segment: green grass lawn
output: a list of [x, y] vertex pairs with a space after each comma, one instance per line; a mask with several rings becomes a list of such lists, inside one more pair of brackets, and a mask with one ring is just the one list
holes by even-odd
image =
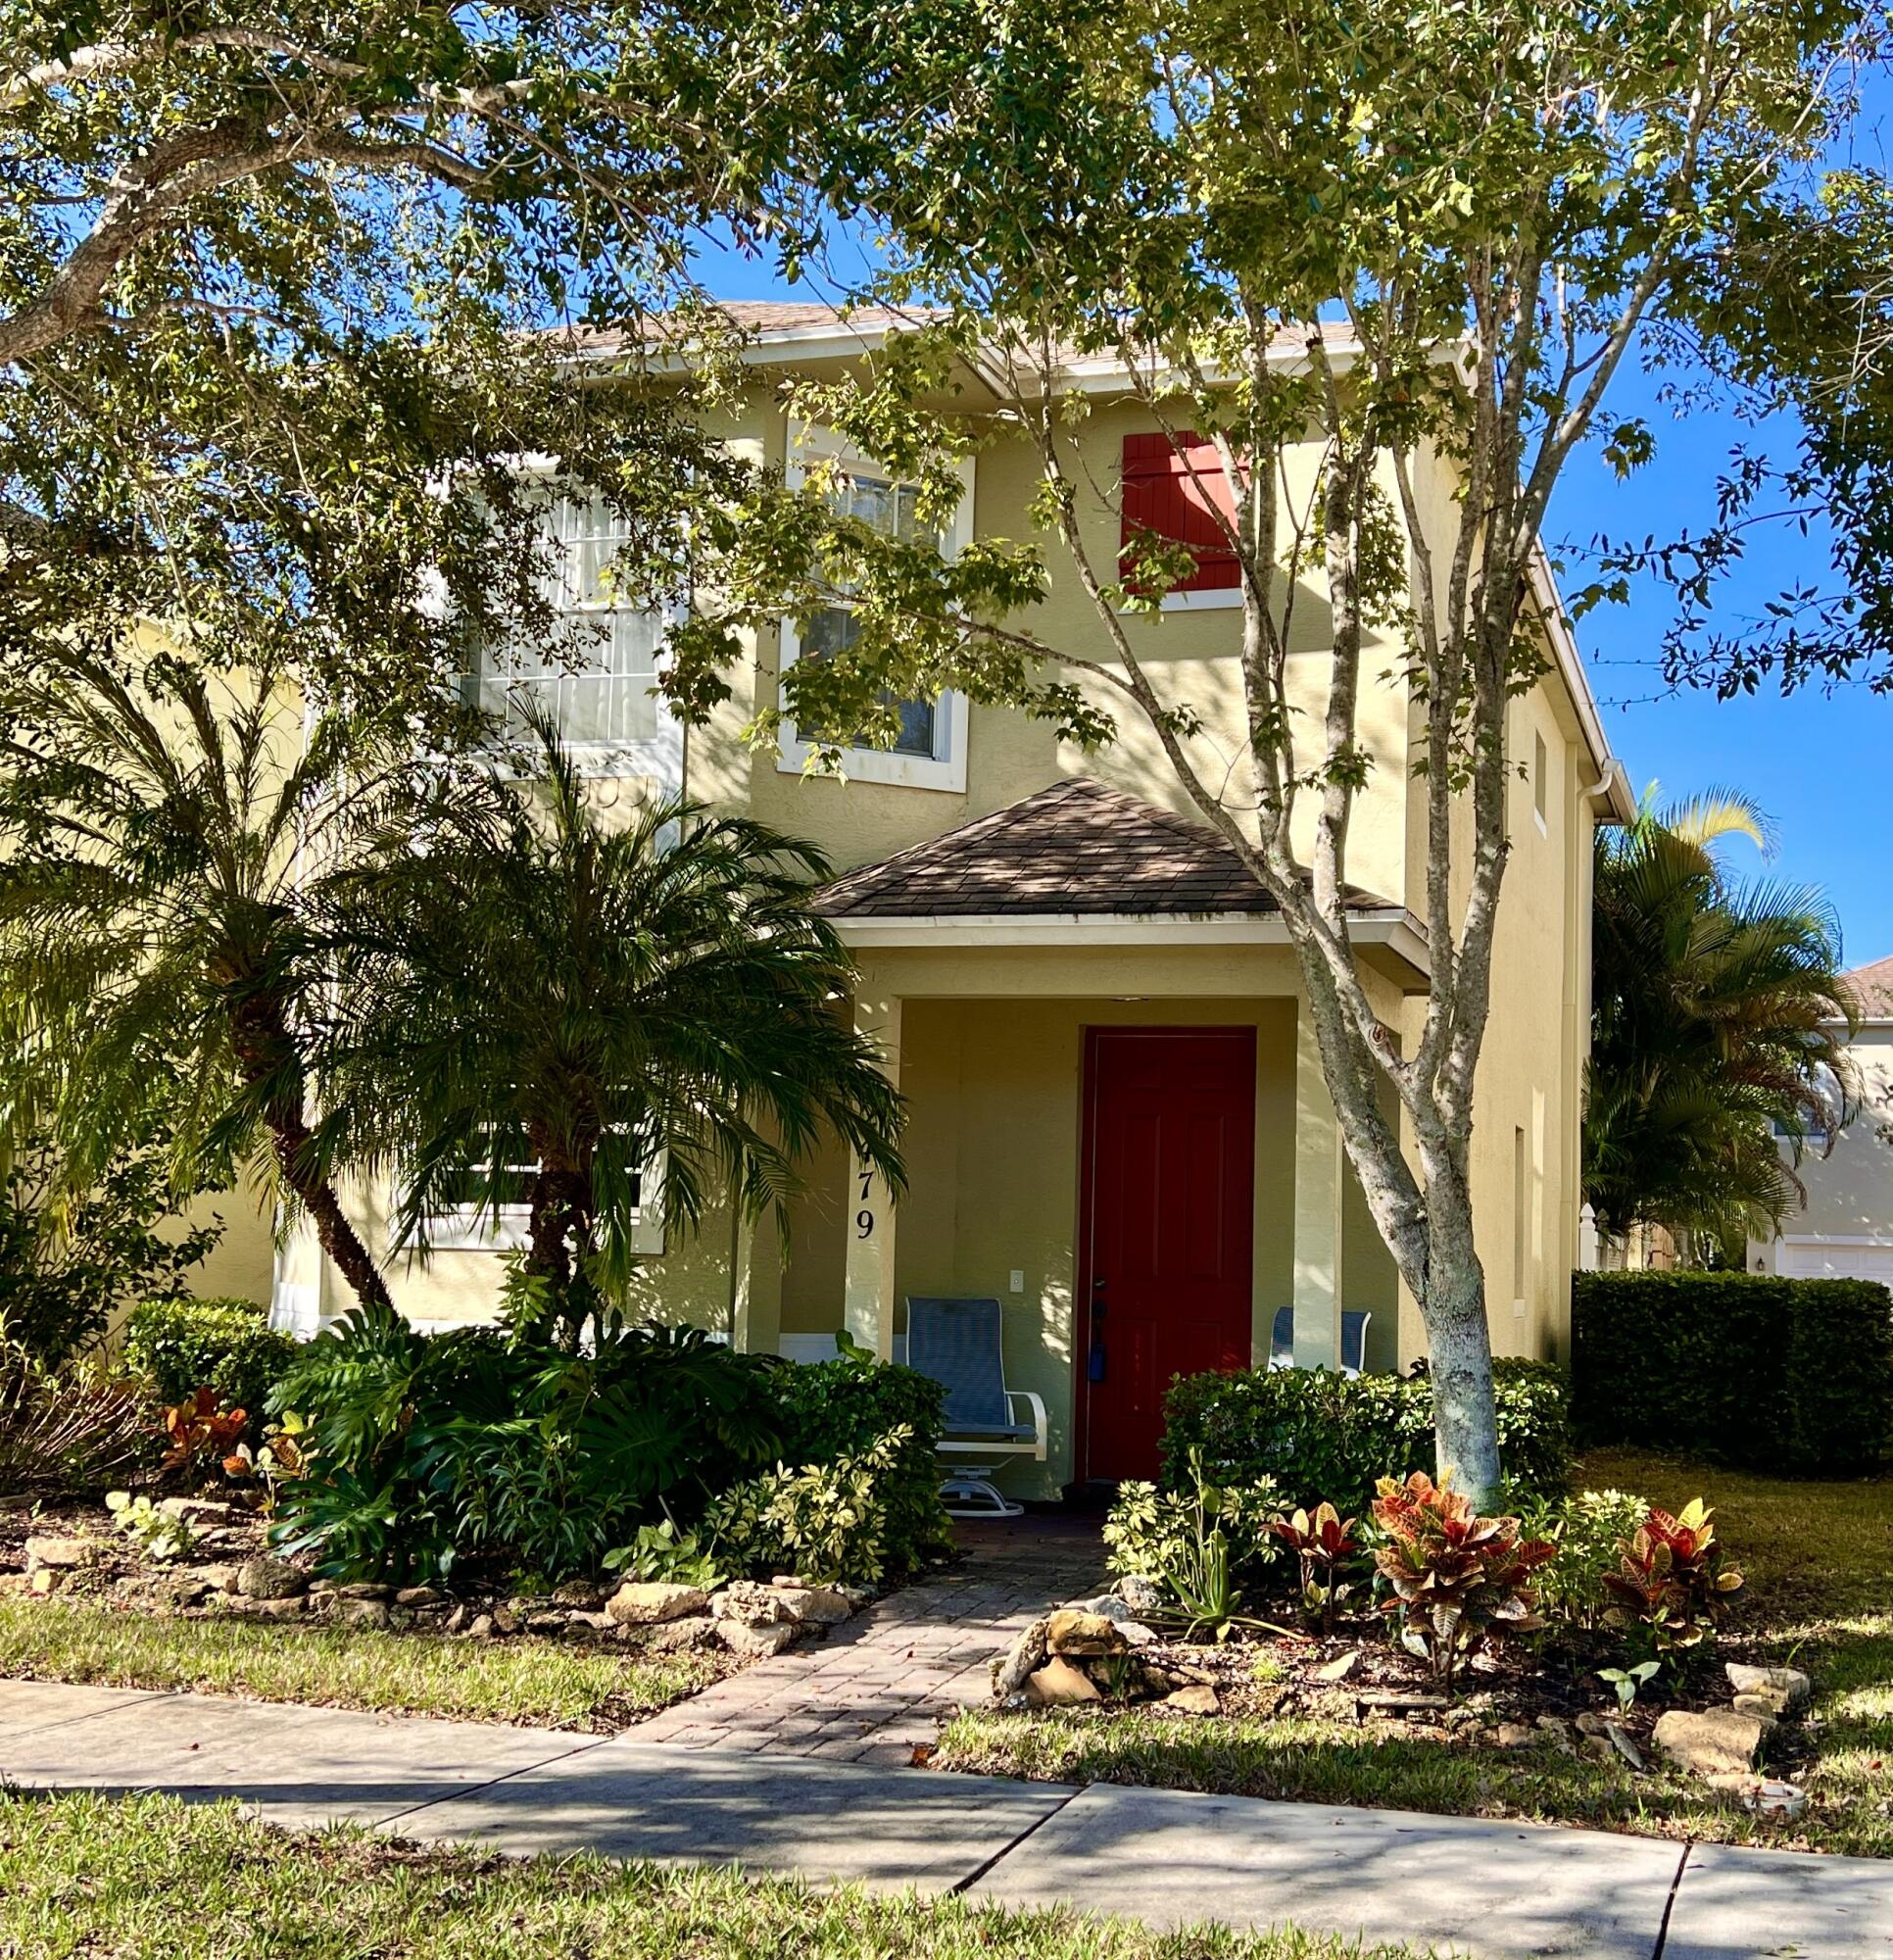
[[721, 1671], [713, 1658], [689, 1654], [638, 1656], [620, 1648], [587, 1646], [534, 1638], [482, 1642], [421, 1634], [269, 1623], [248, 1618], [165, 1618], [86, 1604], [0, 1598], [0, 1676], [163, 1690], [188, 1690], [273, 1701], [610, 1732], [699, 1690]]
[[1128, 1922], [1086, 1922], [1067, 1912], [1015, 1913], [952, 1898], [925, 1901], [742, 1879], [727, 1872], [623, 1867], [591, 1860], [517, 1861], [398, 1844], [351, 1830], [291, 1837], [245, 1818], [234, 1805], [191, 1805], [164, 1798], [0, 1795], [0, 1953], [51, 1960], [489, 1960], [493, 1954], [596, 1960], [1417, 1960], [1408, 1949], [1356, 1945], [1290, 1932], [1249, 1936], [1216, 1929], [1163, 1936]]
[[1756, 1821], [1731, 1797], [1663, 1768], [1638, 1777], [1622, 1765], [1561, 1755], [1549, 1744], [1507, 1754], [1360, 1728], [1345, 1720], [1292, 1714], [1266, 1720], [1213, 1717], [1186, 1722], [1145, 1712], [1015, 1714], [971, 1710], [947, 1727], [936, 1761], [941, 1767], [1056, 1780], [1100, 1781], [1480, 1815], [1516, 1815], [1708, 1840], [1794, 1845], [1893, 1858], [1893, 1480], [1833, 1484], [1784, 1482], [1626, 1450], [1593, 1453], [1580, 1468], [1582, 1485], [1632, 1490], [1672, 1508], [1700, 1494], [1718, 1508], [1718, 1531], [1749, 1580], [1746, 1599], [1719, 1652], [1725, 1657], [1794, 1663], [1815, 1675], [1818, 1699], [1805, 1735], [1814, 1754], [1794, 1769], [1812, 1801], [1799, 1825]]

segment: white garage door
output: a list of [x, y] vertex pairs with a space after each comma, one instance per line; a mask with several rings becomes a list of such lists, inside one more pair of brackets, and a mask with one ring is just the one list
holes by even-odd
[[1777, 1268], [1782, 1276], [1800, 1278], [1862, 1278], [1893, 1286], [1893, 1245], [1852, 1245], [1811, 1240], [1784, 1240], [1778, 1250]]

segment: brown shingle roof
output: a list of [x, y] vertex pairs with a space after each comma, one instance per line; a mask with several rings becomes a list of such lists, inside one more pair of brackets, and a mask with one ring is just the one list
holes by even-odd
[[1844, 978], [1853, 993], [1862, 1014], [1869, 1019], [1893, 1019], [1893, 956], [1851, 971]]
[[840, 877], [823, 894], [819, 909], [838, 917], [1024, 914], [1201, 914], [1272, 911], [1275, 905], [1226, 842], [1205, 826], [1087, 778], [1071, 778], [973, 822]]

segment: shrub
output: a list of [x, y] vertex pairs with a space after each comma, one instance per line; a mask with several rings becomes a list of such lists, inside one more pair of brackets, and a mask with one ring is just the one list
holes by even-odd
[[1459, 1661], [1477, 1650], [1493, 1628], [1527, 1632], [1541, 1626], [1529, 1582], [1534, 1572], [1557, 1556], [1555, 1544], [1522, 1539], [1518, 1518], [1477, 1515], [1467, 1495], [1436, 1484], [1423, 1471], [1415, 1471], [1404, 1481], [1382, 1479], [1372, 1513], [1390, 1541], [1375, 1552], [1375, 1564], [1394, 1592], [1383, 1609], [1400, 1618], [1402, 1645], [1427, 1660], [1439, 1692], [1452, 1694]]
[[1713, 1513], [1697, 1498], [1675, 1516], [1654, 1507], [1621, 1551], [1618, 1570], [1604, 1575], [1602, 1583], [1611, 1602], [1604, 1616], [1609, 1624], [1626, 1630], [1640, 1649], [1658, 1661], [1672, 1651], [1696, 1645], [1712, 1637], [1731, 1595], [1744, 1585], [1740, 1572], [1726, 1565], [1713, 1527]]
[[256, 1429], [274, 1388], [300, 1356], [303, 1348], [291, 1335], [268, 1328], [267, 1308], [251, 1300], [226, 1298], [149, 1299], [132, 1310], [125, 1323], [123, 1345], [126, 1373], [145, 1384], [159, 1402], [171, 1406], [187, 1402], [199, 1389], [212, 1389], [222, 1406], [246, 1409]]
[[215, 1390], [203, 1387], [181, 1402], [163, 1409], [162, 1425], [168, 1447], [161, 1464], [162, 1471], [183, 1471], [202, 1478], [237, 1449], [249, 1425], [248, 1412], [242, 1408], [222, 1409]]
[[[446, 1576], [459, 1559], [477, 1556], [555, 1576], [597, 1570], [613, 1547], [656, 1555], [644, 1528], [666, 1524], [685, 1538], [718, 1496], [774, 1463], [788, 1474], [872, 1462], [876, 1573], [906, 1570], [947, 1541], [939, 1493], [940, 1386], [910, 1371], [849, 1358], [807, 1369], [731, 1351], [693, 1328], [647, 1326], [607, 1330], [590, 1356], [485, 1328], [423, 1337], [388, 1309], [360, 1309], [307, 1345], [273, 1397], [277, 1411], [302, 1411], [308, 1474], [283, 1486], [276, 1529], [282, 1544], [316, 1552], [323, 1571], [337, 1577]], [[793, 1528], [819, 1542], [806, 1492], [799, 1498]]]
[[42, 1367], [16, 1350], [0, 1349], [0, 1492], [70, 1488], [94, 1489], [127, 1475], [157, 1453], [148, 1408], [138, 1392], [109, 1377], [97, 1364], [72, 1360], [57, 1368]]
[[1893, 1446], [1893, 1296], [1875, 1283], [1853, 1280], [1800, 1280], [1737, 1273], [1645, 1272], [1574, 1275], [1573, 1392], [1576, 1425], [1586, 1442], [1635, 1444], [1790, 1475], [1837, 1475], [1877, 1468]]
[[944, 1387], [932, 1378], [900, 1365], [880, 1363], [857, 1349], [841, 1353], [833, 1362], [778, 1368], [770, 1378], [770, 1396], [780, 1434], [779, 1458], [790, 1467], [818, 1466], [867, 1454], [898, 1431], [903, 1439], [877, 1479], [883, 1537], [881, 1556], [886, 1574], [905, 1574], [951, 1545], [951, 1524], [940, 1498], [942, 1475], [938, 1446], [943, 1425]]
[[[1165, 1483], [1182, 1487], [1191, 1455], [1199, 1455], [1207, 1475], [1220, 1485], [1249, 1484], [1272, 1477], [1292, 1503], [1311, 1505], [1326, 1499], [1347, 1514], [1366, 1510], [1382, 1478], [1430, 1467], [1434, 1458], [1432, 1390], [1424, 1368], [1408, 1376], [1365, 1375], [1352, 1379], [1328, 1371], [1281, 1370], [1193, 1375], [1176, 1381], [1168, 1393], [1162, 1453]], [[1501, 1455], [1514, 1486], [1537, 1493], [1563, 1490], [1569, 1473], [1570, 1432], [1563, 1371], [1544, 1363], [1503, 1359], [1494, 1364]]]
[[704, 1523], [716, 1563], [753, 1576], [788, 1571], [822, 1584], [874, 1585], [888, 1573], [888, 1549], [894, 1538], [889, 1512], [891, 1496], [914, 1439], [906, 1426], [897, 1426], [864, 1451], [799, 1468], [785, 1466], [737, 1486], [712, 1502]]
[[160, 1509], [150, 1496], [119, 1490], [108, 1493], [106, 1502], [117, 1529], [134, 1542], [154, 1562], [167, 1563], [185, 1556], [196, 1546], [196, 1535], [185, 1521]]
[[1650, 1506], [1644, 1497], [1612, 1489], [1555, 1497], [1530, 1498], [1520, 1502], [1521, 1529], [1527, 1538], [1549, 1541], [1558, 1546], [1558, 1557], [1543, 1568], [1535, 1585], [1540, 1606], [1545, 1615], [1587, 1630], [1599, 1625], [1610, 1599], [1604, 1577], [1617, 1570], [1624, 1545], [1649, 1515]]
[[1273, 1527], [1282, 1505], [1276, 1485], [1266, 1477], [1251, 1484], [1223, 1486], [1208, 1483], [1194, 1462], [1187, 1492], [1165, 1491], [1143, 1481], [1122, 1484], [1103, 1527], [1108, 1568], [1116, 1577], [1140, 1577], [1152, 1582], [1194, 1630], [1206, 1628], [1220, 1634], [1233, 1622], [1245, 1592], [1255, 1586], [1280, 1553]]
[[587, 1572], [659, 1513], [693, 1520], [718, 1489], [775, 1456], [780, 1442], [769, 1391], [779, 1363], [734, 1353], [692, 1328], [650, 1326], [607, 1331], [590, 1356], [475, 1328], [423, 1337], [388, 1308], [362, 1308], [309, 1344], [273, 1397], [278, 1410], [299, 1409], [308, 1418], [309, 1475], [284, 1489], [276, 1533], [292, 1548], [316, 1550], [323, 1572], [350, 1577], [447, 1573], [462, 1555], [508, 1558], [540, 1573]]

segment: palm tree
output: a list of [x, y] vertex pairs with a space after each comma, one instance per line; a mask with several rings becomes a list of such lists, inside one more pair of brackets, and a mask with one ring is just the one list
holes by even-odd
[[1645, 1223], [1733, 1246], [1750, 1230], [1772, 1230], [1803, 1196], [1794, 1168], [1811, 1137], [1848, 1121], [1856, 1102], [1847, 1046], [1859, 1015], [1842, 978], [1839, 922], [1819, 892], [1731, 882], [1713, 848], [1723, 838], [1741, 834], [1767, 849], [1769, 826], [1751, 800], [1720, 791], [1660, 812], [1647, 792], [1634, 825], [1596, 837], [1594, 870], [1593, 1033], [1584, 1137], [1584, 1193], [1603, 1231], [1615, 1235]]
[[357, 792], [339, 791], [345, 761], [359, 770], [371, 744], [336, 718], [316, 717], [308, 729], [267, 674], [244, 683], [205, 674], [181, 659], [148, 662], [134, 682], [111, 660], [73, 652], [10, 691], [6, 787], [0, 793], [0, 1049], [5, 1126], [11, 1133], [43, 1116], [61, 1151], [63, 1183], [75, 1195], [95, 1186], [156, 1098], [170, 1105], [170, 1189], [180, 1198], [264, 1164], [266, 1181], [308, 1212], [323, 1247], [362, 1301], [387, 1302], [384, 1281], [339, 1202], [308, 1116], [306, 1058], [316, 953], [299, 885], [299, 858], [336, 850], [362, 812], [373, 773], [356, 774]]
[[594, 801], [549, 722], [537, 718], [531, 781], [507, 783], [489, 772], [441, 782], [439, 795], [385, 836], [370, 862], [325, 881], [340, 985], [320, 1076], [336, 1148], [394, 1176], [400, 1188], [395, 1229], [424, 1250], [433, 1221], [451, 1209], [489, 1219], [509, 1201], [527, 1206], [526, 1320], [543, 1318], [570, 1346], [590, 1314], [619, 1298], [637, 1264], [635, 1230], [653, 1167], [661, 1162], [661, 1212], [669, 1224], [694, 1229], [726, 1195], [748, 1215], [781, 1204], [800, 1184], [799, 1164], [826, 1129], [838, 1133], [865, 1163], [898, 1184], [899, 1100], [866, 1043], [839, 1013], [853, 979], [845, 949], [810, 906], [810, 884], [828, 873], [819, 853], [758, 824], [671, 800], [642, 804], [616, 819]]

